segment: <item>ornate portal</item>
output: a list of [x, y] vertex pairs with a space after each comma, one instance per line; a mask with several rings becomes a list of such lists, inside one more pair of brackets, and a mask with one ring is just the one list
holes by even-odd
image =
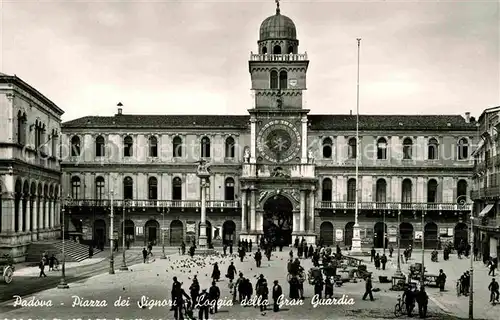
[[283, 162], [287, 162], [295, 158], [298, 153], [299, 153], [301, 144], [301, 138], [298, 130], [294, 125], [287, 121], [283, 120], [274, 120], [266, 124], [260, 131], [257, 138], [257, 147], [263, 158], [274, 163]]

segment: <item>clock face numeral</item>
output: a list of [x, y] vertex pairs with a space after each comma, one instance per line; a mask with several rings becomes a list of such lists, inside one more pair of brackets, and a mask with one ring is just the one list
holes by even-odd
[[271, 162], [277, 163], [280, 162], [288, 162], [295, 158], [295, 157], [300, 150], [301, 142], [300, 133], [294, 125], [284, 120], [274, 120], [264, 125], [262, 129], [259, 131], [257, 139], [257, 147], [263, 158]]

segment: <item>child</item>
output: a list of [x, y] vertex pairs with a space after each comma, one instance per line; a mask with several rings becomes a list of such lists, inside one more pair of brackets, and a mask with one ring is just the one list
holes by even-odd
[[237, 302], [236, 301], [236, 291], [237, 291], [235, 287], [235, 285], [232, 278], [231, 280], [230, 278], [228, 285], [230, 292], [231, 296], [232, 294], [233, 303]]

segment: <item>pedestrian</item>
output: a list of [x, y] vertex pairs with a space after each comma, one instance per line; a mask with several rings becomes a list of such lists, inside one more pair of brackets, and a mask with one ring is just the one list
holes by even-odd
[[488, 265], [489, 271], [488, 276], [493, 276], [494, 278], [495, 274], [495, 262], [494, 264], [493, 259], [490, 258], [489, 263], [488, 261]]
[[380, 270], [380, 265], [381, 261], [380, 258], [379, 253], [376, 253], [374, 260], [374, 264], [376, 269], [379, 270]]
[[422, 286], [420, 291], [418, 291], [416, 296], [416, 300], [418, 304], [419, 314], [420, 318], [425, 318], [427, 313], [428, 299], [429, 301], [429, 299], [424, 287]]
[[44, 258], [42, 258], [39, 263], [39, 268], [40, 270], [39, 277], [43, 277], [41, 276], [47, 277], [44, 271], [45, 269], [46, 262], [45, 262]]
[[215, 262], [213, 266], [213, 271], [211, 277], [212, 278], [214, 282], [219, 281], [220, 277], [220, 272], [217, 261]]
[[324, 282], [322, 277], [319, 277], [315, 279], [314, 284], [314, 293], [316, 297], [317, 298], [322, 299], [322, 294], [324, 286]]
[[251, 238], [248, 243], [248, 246], [249, 252], [252, 252], [252, 248], [253, 244]]
[[224, 244], [223, 247], [223, 255], [226, 256], [227, 254], [227, 244]]
[[256, 267], [258, 267], [258, 269], [261, 265], [262, 259], [262, 255], [259, 248], [258, 250], [257, 248], [257, 251], [254, 256], [254, 258], [256, 262]]
[[244, 249], [243, 247], [239, 247], [238, 252], [240, 259], [241, 262], [243, 262], [243, 260], [246, 254]]
[[443, 271], [443, 269], [440, 269], [439, 272], [438, 278], [437, 278], [439, 286], [441, 292], [445, 291], [444, 290], [446, 279], [446, 275]]
[[198, 301], [198, 297], [200, 296], [200, 286], [196, 275], [195, 274], [191, 285], [189, 288], [190, 294], [190, 296], [194, 307]]
[[113, 240], [114, 250], [114, 251], [118, 251], [118, 240]]
[[389, 256], [391, 259], [394, 251], [394, 249], [392, 245], [391, 244], [389, 247]]
[[331, 277], [327, 276], [325, 282], [325, 297], [326, 299], [331, 298], [333, 298], [334, 282], [333, 277]]
[[308, 257], [311, 257], [312, 258], [314, 254], [314, 249], [312, 244], [311, 244], [308, 249]]
[[228, 285], [229, 291], [230, 289], [230, 294], [232, 298], [232, 302], [235, 303], [236, 301], [236, 288], [235, 283], [232, 278], [231, 280], [230, 278]]
[[258, 281], [257, 282], [256, 287], [256, 291], [255, 289], [258, 299], [259, 303], [260, 311], [263, 312], [266, 310], [269, 291], [267, 286], [267, 282], [263, 275], [261, 274]]
[[210, 314], [213, 314], [218, 312], [218, 301], [220, 297], [220, 290], [216, 284], [215, 280], [214, 282], [213, 280], [212, 285], [209, 290], [209, 295], [210, 303], [211, 307]]
[[58, 261], [56, 257], [55, 258], [55, 254], [51, 254], [53, 255], [49, 258], [49, 271], [53, 271], [55, 270], [57, 265], [58, 265]]
[[229, 252], [231, 256], [233, 253], [233, 245], [232, 240], [229, 245]]
[[490, 292], [490, 302], [494, 304], [496, 300], [498, 303], [499, 297], [499, 286], [498, 282], [496, 282], [495, 278], [492, 278], [492, 280], [489, 285], [488, 288], [488, 289]]
[[369, 262], [374, 262], [375, 257], [376, 253], [376, 251], [374, 247], [373, 246], [370, 253], [371, 259], [372, 260]]
[[369, 296], [371, 301], [375, 301], [374, 300], [372, 292], [372, 283], [371, 276], [367, 276], [365, 286], [365, 292], [363, 296], [362, 300], [366, 300], [367, 296]]
[[244, 280], [243, 273], [239, 272], [239, 277], [236, 282], [235, 286], [235, 290], [233, 296], [234, 296], [234, 300], [236, 300], [236, 290], [238, 293], [239, 302], [241, 303], [244, 298]]
[[231, 261], [229, 266], [228, 267], [226, 277], [230, 280], [234, 280], [235, 277], [237, 273], [237, 271], [235, 267], [233, 262]]
[[272, 295], [273, 301], [273, 310], [274, 312], [278, 312], [279, 310], [279, 305], [278, 303], [283, 293], [281, 286], [279, 284], [278, 280], [275, 280], [274, 283]]
[[299, 245], [299, 240], [297, 236], [294, 241], [294, 247], [297, 249]]
[[185, 306], [185, 302], [184, 298], [190, 299], [190, 298], [182, 288], [182, 283], [178, 282], [174, 282], [173, 288], [172, 289], [172, 293], [173, 301], [172, 301], [174, 312], [174, 317], [176, 320], [180, 320], [184, 319], [183, 314], [182, 312]]
[[143, 248], [142, 252], [143, 258], [143, 263], [147, 263], [148, 252], [147, 252], [146, 248]]
[[384, 254], [383, 254], [380, 260], [380, 261], [382, 265], [382, 270], [385, 270], [386, 265], [387, 261], [388, 260], [386, 255]]
[[207, 289], [203, 289], [199, 297], [199, 301], [197, 304], [199, 310], [198, 313], [199, 320], [208, 320], [209, 318], [208, 313], [209, 315], [209, 304], [210, 300], [209, 299], [209, 295], [207, 291]]
[[414, 308], [415, 297], [414, 293], [411, 288], [409, 284], [406, 287], [405, 291], [404, 291], [402, 299], [405, 301], [406, 311], [408, 317], [412, 317], [412, 312]]
[[194, 257], [195, 251], [196, 246], [194, 245], [192, 245], [189, 250], [189, 253], [192, 259]]
[[299, 245], [297, 249], [297, 254], [300, 259], [302, 259], [303, 255], [303, 246], [301, 245]]
[[479, 251], [479, 250], [477, 246], [474, 246], [473, 252], [474, 256], [474, 261], [478, 261], [479, 259], [479, 255], [478, 257]]

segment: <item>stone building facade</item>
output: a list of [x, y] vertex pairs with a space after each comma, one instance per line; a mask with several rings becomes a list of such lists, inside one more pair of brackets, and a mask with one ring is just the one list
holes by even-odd
[[[476, 127], [468, 114], [464, 117], [457, 115], [359, 115], [359, 149], [356, 139], [356, 115], [311, 114], [303, 106], [309, 60], [307, 54], [300, 51], [294, 22], [278, 11], [261, 24], [257, 53], [250, 53], [249, 70], [255, 101], [247, 115], [233, 116], [170, 116], [125, 114], [121, 104], [115, 116], [88, 116], [64, 123], [62, 145], [67, 152], [63, 164], [62, 187], [65, 193], [71, 193], [73, 200], [70, 204], [73, 223], [87, 241], [104, 242], [109, 238], [110, 208], [115, 208], [115, 234], [142, 246], [148, 241], [173, 245], [197, 237], [200, 218], [200, 180], [196, 175], [196, 162], [201, 158], [208, 160], [212, 174], [208, 185], [207, 215], [209, 240], [216, 243], [244, 238], [256, 241], [262, 236], [279, 230], [289, 243], [296, 237], [304, 237], [311, 243], [321, 238], [328, 244], [351, 245], [356, 193], [359, 201], [359, 220], [363, 246], [382, 246], [384, 231], [388, 242], [395, 244], [399, 233], [402, 246], [420, 245], [423, 233], [426, 247], [438, 247], [441, 241], [461, 241], [467, 238], [466, 222], [471, 209], [468, 200], [463, 204], [470, 190], [473, 162], [469, 157], [477, 142]], [[355, 165], [356, 158], [359, 162], [359, 176], [356, 182]]]
[[498, 250], [500, 250], [500, 190], [498, 174], [500, 164], [499, 139], [498, 129], [500, 122], [500, 107], [494, 107], [485, 110], [478, 119], [477, 135], [481, 138], [479, 144], [473, 155], [474, 161], [473, 180], [471, 197], [474, 202], [474, 215], [476, 218], [474, 223], [475, 233], [475, 245], [480, 248], [483, 255], [498, 259]]
[[58, 154], [60, 142], [62, 110], [46, 97], [18, 77], [0, 74], [0, 195], [0, 254], [11, 254], [16, 261], [23, 261], [28, 245], [34, 241], [52, 239], [60, 236], [60, 210], [59, 203], [61, 174]]

